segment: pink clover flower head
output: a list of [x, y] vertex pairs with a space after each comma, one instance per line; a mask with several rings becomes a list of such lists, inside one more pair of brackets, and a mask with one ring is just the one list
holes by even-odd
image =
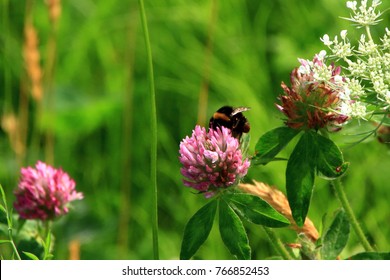
[[194, 130], [191, 137], [187, 137], [181, 141], [179, 151], [180, 155], [179, 159], [182, 164], [181, 173], [185, 178], [183, 181], [185, 185], [204, 193], [207, 198], [213, 196], [218, 189], [225, 188], [237, 184], [246, 174], [250, 165], [249, 159], [243, 159], [243, 157], [238, 139], [234, 138], [228, 128], [223, 127], [214, 129], [210, 128], [206, 133], [206, 129], [197, 125]]
[[74, 180], [66, 173], [61, 169], [56, 169], [51, 166], [39, 161], [35, 164], [35, 168], [32, 167], [22, 168], [20, 180], [17, 188], [14, 192], [16, 199], [14, 203], [14, 207], [22, 219], [28, 219], [51, 220], [67, 213], [69, 203], [74, 200], [79, 200], [83, 198], [83, 194], [76, 192]]
[[324, 63], [325, 52], [321, 52], [316, 55], [312, 61], [299, 59], [300, 67], [296, 68], [291, 72], [290, 79], [290, 87], [283, 83], [281, 84], [284, 94], [279, 96], [281, 103], [276, 105], [279, 110], [287, 117], [286, 125], [295, 129], [318, 129], [326, 127], [332, 127], [336, 130], [340, 129], [340, 125], [348, 120], [348, 116], [341, 113], [342, 109], [343, 100], [348, 93], [345, 90], [345, 78], [340, 75], [342, 69], [332, 64], [328, 66]]

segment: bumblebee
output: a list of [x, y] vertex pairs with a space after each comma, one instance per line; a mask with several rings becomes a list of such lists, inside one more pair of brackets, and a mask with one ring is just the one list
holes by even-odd
[[218, 110], [214, 113], [209, 122], [209, 128], [215, 129], [223, 126], [231, 130], [233, 137], [240, 139], [243, 133], [248, 133], [250, 129], [250, 125], [246, 118], [242, 113], [251, 109], [247, 107], [239, 107], [235, 108], [230, 106], [223, 106]]

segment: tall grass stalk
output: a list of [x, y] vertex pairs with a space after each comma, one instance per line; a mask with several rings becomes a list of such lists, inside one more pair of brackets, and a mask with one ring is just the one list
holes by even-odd
[[158, 200], [157, 177], [157, 118], [156, 109], [155, 90], [154, 79], [153, 66], [152, 55], [149, 37], [149, 33], [148, 28], [146, 15], [143, 0], [139, 0], [140, 12], [141, 20], [142, 24], [146, 50], [147, 54], [147, 62], [149, 82], [150, 91], [151, 127], [151, 164], [150, 168], [151, 172], [152, 194], [152, 224], [153, 246], [153, 253], [154, 259], [159, 260], [158, 237], [158, 208], [157, 204]]

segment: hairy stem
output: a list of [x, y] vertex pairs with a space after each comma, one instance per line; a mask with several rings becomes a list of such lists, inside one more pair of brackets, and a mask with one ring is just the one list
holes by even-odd
[[340, 179], [337, 179], [332, 181], [332, 185], [334, 188], [340, 202], [345, 211], [352, 226], [360, 242], [363, 246], [366, 251], [368, 252], [372, 252], [374, 251], [372, 247], [368, 241], [365, 235], [356, 218], [352, 209], [345, 193], [341, 182]]
[[271, 243], [281, 256], [286, 260], [292, 260], [294, 259], [285, 247], [284, 245], [271, 228], [270, 228], [263, 226], [263, 228], [271, 242]]

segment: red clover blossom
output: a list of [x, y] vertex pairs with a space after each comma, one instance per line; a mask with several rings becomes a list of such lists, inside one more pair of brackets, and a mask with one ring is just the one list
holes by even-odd
[[340, 125], [348, 120], [348, 116], [341, 113], [341, 107], [342, 101], [345, 95], [344, 88], [345, 80], [340, 76], [341, 68], [333, 65], [327, 66], [324, 62], [324, 58], [326, 53], [322, 51], [314, 57], [313, 61], [298, 59], [302, 66], [294, 69], [291, 73], [290, 78], [291, 88], [282, 82], [281, 86], [285, 94], [280, 96], [281, 105], [277, 104], [277, 108], [287, 117], [286, 124], [290, 127], [296, 129], [313, 129], [317, 130], [329, 126], [336, 126]]
[[191, 137], [187, 137], [180, 142], [180, 155], [179, 159], [182, 164], [181, 173], [185, 178], [183, 181], [186, 186], [193, 188], [201, 192], [204, 192], [206, 197], [211, 197], [217, 189], [226, 188], [238, 184], [241, 178], [245, 176], [248, 170], [250, 163], [248, 159], [243, 159], [239, 141], [231, 135], [231, 131], [227, 128], [223, 127], [214, 129], [210, 128], [206, 133], [206, 129], [197, 125], [194, 130]]
[[23, 219], [32, 219], [49, 220], [67, 213], [68, 211], [68, 204], [74, 200], [79, 200], [83, 198], [82, 193], [76, 192], [74, 180], [69, 177], [69, 175], [60, 169], [56, 169], [51, 166], [39, 161], [35, 164], [35, 168], [31, 167], [23, 168], [21, 170], [21, 177], [17, 188], [14, 192], [16, 199], [14, 206], [16, 210]]

